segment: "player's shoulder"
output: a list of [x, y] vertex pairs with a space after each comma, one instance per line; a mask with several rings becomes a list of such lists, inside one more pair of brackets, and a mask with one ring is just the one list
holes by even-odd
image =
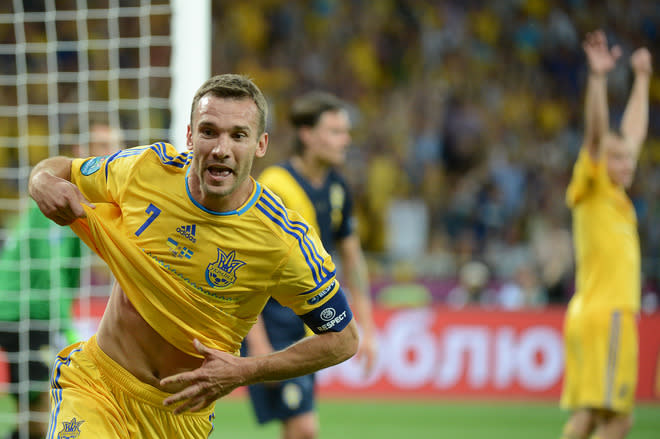
[[271, 165], [263, 169], [263, 170], [259, 175], [257, 179], [264, 184], [270, 184], [285, 180], [292, 178], [292, 175], [290, 171], [287, 167], [285, 162]]
[[140, 146], [125, 149], [118, 152], [111, 156], [108, 160], [110, 162], [150, 162], [167, 168], [178, 169], [183, 169], [192, 160], [192, 153], [188, 151], [184, 152], [180, 152], [171, 144], [164, 142], [159, 142], [148, 145]]
[[280, 235], [287, 240], [296, 239], [309, 232], [310, 226], [298, 212], [287, 208], [280, 197], [267, 186], [261, 185], [261, 193], [256, 204], [257, 209], [261, 214], [265, 223], [269, 224], [271, 228], [277, 230]]

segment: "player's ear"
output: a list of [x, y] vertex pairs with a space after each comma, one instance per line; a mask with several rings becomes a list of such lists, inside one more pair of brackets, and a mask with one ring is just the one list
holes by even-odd
[[255, 156], [259, 158], [263, 157], [266, 153], [268, 146], [268, 133], [264, 132], [260, 137], [255, 152]]
[[193, 148], [192, 133], [192, 129], [190, 124], [187, 125], [186, 144], [188, 150], [192, 150]]

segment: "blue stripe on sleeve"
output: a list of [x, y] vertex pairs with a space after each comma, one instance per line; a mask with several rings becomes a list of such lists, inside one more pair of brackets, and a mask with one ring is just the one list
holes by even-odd
[[151, 150], [156, 153], [163, 164], [170, 165], [180, 168], [182, 168], [190, 162], [193, 156], [188, 152], [181, 153], [175, 156], [170, 156], [167, 152], [166, 144], [162, 142], [158, 142], [148, 146], [132, 148], [121, 150], [109, 157], [106, 163], [106, 176], [107, 174], [107, 168], [110, 162], [116, 160], [114, 159], [134, 156], [142, 153], [147, 150]]
[[321, 257], [313, 243], [309, 238], [307, 234], [309, 227], [306, 223], [298, 221], [291, 221], [286, 213], [286, 209], [282, 203], [272, 196], [268, 191], [264, 191], [264, 194], [270, 201], [263, 200], [276, 214], [282, 218], [291, 229], [300, 231], [307, 244], [310, 251], [312, 251], [316, 261], [320, 261], [321, 265], [321, 271], [325, 276], [329, 272], [322, 266], [323, 262], [323, 258]]
[[[307, 235], [308, 227], [305, 223], [299, 222], [291, 222], [286, 213], [286, 209], [273, 198], [264, 190], [264, 194], [270, 198], [274, 203], [271, 203], [263, 197], [259, 200], [261, 204], [269, 208], [273, 214], [280, 218], [280, 220], [275, 219], [273, 216], [265, 212], [272, 220], [286, 231], [299, 240], [301, 250], [305, 256], [310, 255], [318, 270], [318, 273], [321, 279], [325, 279], [329, 273], [327, 269], [323, 266], [323, 259], [318, 252], [314, 244]], [[303, 244], [307, 249], [309, 253], [306, 253]]]
[[285, 232], [297, 239], [299, 246], [304, 257], [312, 273], [315, 283], [318, 284], [322, 281], [319, 278], [320, 274], [316, 270], [315, 265], [318, 266], [318, 263], [314, 264], [310, 261], [309, 254], [305, 249], [303, 245], [303, 241], [300, 235], [289, 229], [278, 219], [276, 218], [263, 207], [261, 201], [256, 205], [257, 208], [276, 224], [280, 226]]

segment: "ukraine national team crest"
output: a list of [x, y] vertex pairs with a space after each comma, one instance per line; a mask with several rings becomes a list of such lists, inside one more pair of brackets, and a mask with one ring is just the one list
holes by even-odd
[[80, 429], [80, 425], [86, 421], [83, 420], [78, 422], [74, 416], [71, 421], [67, 422], [66, 421], [62, 422], [63, 428], [59, 432], [57, 438], [60, 439], [75, 439], [79, 437], [81, 433]]
[[208, 265], [206, 271], [206, 279], [208, 284], [213, 287], [220, 288], [225, 288], [234, 284], [237, 278], [236, 273], [237, 269], [244, 265], [246, 263], [235, 258], [235, 250], [225, 254], [221, 249], [217, 248], [218, 256], [216, 260]]

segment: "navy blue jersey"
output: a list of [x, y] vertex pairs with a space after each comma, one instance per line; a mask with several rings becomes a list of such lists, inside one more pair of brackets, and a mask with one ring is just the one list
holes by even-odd
[[336, 170], [331, 169], [320, 187], [313, 186], [288, 162], [266, 168], [259, 177], [259, 181], [280, 197], [287, 208], [299, 212], [307, 221], [311, 225], [315, 227], [326, 250], [332, 254], [335, 249], [336, 242], [349, 236], [354, 233], [353, 203], [350, 191], [343, 177]]

